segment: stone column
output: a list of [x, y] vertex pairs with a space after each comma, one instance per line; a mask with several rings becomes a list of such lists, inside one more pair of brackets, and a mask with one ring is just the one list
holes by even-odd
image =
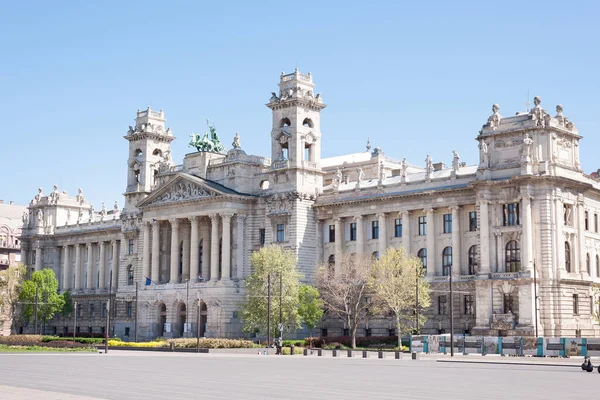
[[149, 222], [145, 221], [143, 223], [143, 244], [142, 267], [142, 275], [139, 279], [140, 284], [144, 286], [146, 277], [151, 277], [150, 264], [151, 260], [150, 259], [150, 252], [151, 248], [150, 241], [150, 235], [151, 231]]
[[193, 216], [188, 218], [190, 222], [190, 278], [190, 282], [196, 282], [199, 272], [198, 268], [199, 266], [199, 256], [198, 251], [199, 251], [198, 228], [198, 216]]
[[[211, 265], [210, 267], [211, 244], [210, 232], [210, 228], [207, 223], [206, 226], [202, 225], [202, 231], [204, 232], [203, 241], [203, 247], [202, 262], [201, 275], [204, 280], [208, 280], [210, 276], [210, 271]], [[207, 218], [203, 218], [203, 221], [207, 222]]]
[[178, 233], [179, 221], [176, 219], [169, 220], [172, 229], [171, 236], [171, 247], [170, 270], [170, 278], [169, 283], [178, 283], [178, 272], [179, 250], [179, 237]]
[[556, 234], [555, 239], [557, 252], [557, 278], [564, 277], [566, 273], [565, 262], [565, 251], [564, 253], [565, 245], [564, 247], [565, 238], [563, 233], [564, 217], [563, 204], [561, 199], [557, 196], [555, 199], [555, 218]]
[[234, 214], [222, 214], [222, 239], [223, 237], [222, 246], [222, 279], [225, 280], [230, 279], [231, 275], [231, 219]]
[[62, 249], [63, 270], [63, 274], [62, 289], [64, 291], [68, 289], [69, 289], [69, 277], [70, 273], [69, 262], [69, 246], [65, 244]]
[[434, 210], [432, 208], [423, 210], [426, 214], [426, 230], [427, 261], [427, 277], [432, 277], [437, 275], [441, 275], [440, 266], [437, 262], [436, 251], [436, 237], [434, 215]]
[[479, 245], [480, 259], [480, 268], [479, 275], [490, 275], [490, 260], [489, 249], [490, 245], [489, 228], [489, 213], [488, 209], [489, 203], [486, 199], [479, 199], [479, 209], [480, 241]]
[[210, 281], [217, 281], [219, 278], [219, 229], [219, 218], [218, 214], [210, 214], [211, 224], [211, 240], [210, 273]]
[[387, 221], [385, 213], [378, 213], [377, 215], [378, 219], [379, 231], [378, 248], [378, 252], [380, 257], [384, 255], [387, 249]]
[[42, 249], [40, 245], [39, 244], [36, 248], [36, 254], [35, 267], [35, 271], [38, 271], [42, 269], [43, 261]]
[[156, 220], [151, 221], [152, 229], [152, 253], [151, 278], [154, 282], [159, 282], [159, 274], [160, 252], [160, 239], [159, 237], [160, 221]]
[[359, 254], [363, 254], [365, 251], [365, 236], [363, 220], [363, 216], [355, 216], [354, 218], [356, 225], [356, 237], [357, 241], [356, 248], [356, 253]]
[[237, 264], [236, 273], [236, 277], [241, 280], [244, 276], [244, 226], [246, 215], [236, 214], [236, 260]]
[[341, 218], [333, 218], [335, 233], [335, 269], [334, 271], [335, 275], [338, 275], [341, 269], [340, 268], [343, 258], [343, 247], [345, 235], [344, 234], [344, 220]]
[[99, 278], [98, 287], [103, 290], [106, 286], [106, 282], [105, 263], [106, 265], [105, 256], [106, 251], [105, 246], [105, 242], [101, 240], [99, 248], [100, 253], [99, 258]]
[[411, 254], [411, 232], [410, 215], [410, 211], [404, 211], [399, 213], [399, 215], [402, 219], [402, 244], [408, 254]]
[[118, 248], [118, 244], [116, 240], [112, 240], [114, 241], [111, 241], [112, 250], [112, 254], [111, 277], [112, 289], [113, 291], [117, 288], [118, 276], [119, 259]]
[[79, 290], [81, 289], [81, 245], [76, 243], [75, 248], [75, 260], [74, 271], [75, 269], [74, 278], [74, 289]]
[[578, 195], [577, 203], [578, 219], [578, 227], [577, 231], [578, 239], [578, 262], [574, 265], [576, 265], [576, 269], [574, 269], [574, 272], [587, 275], [586, 260], [585, 233], [585, 213], [584, 200], [583, 195]]
[[[184, 230], [182, 241], [182, 246], [183, 250], [182, 255], [182, 275], [181, 280], [184, 281], [186, 277], [189, 279], [191, 278], [190, 273], [190, 245], [191, 239], [189, 233]], [[189, 311], [188, 314], [189, 317]]]
[[531, 198], [528, 194], [524, 194], [522, 201], [523, 211], [522, 215], [523, 243], [522, 266], [522, 271], [532, 273], [533, 263], [533, 227], [531, 203]]
[[461, 242], [460, 217], [460, 207], [456, 206], [454, 207], [449, 207], [452, 213], [452, 271], [453, 277], [457, 278], [463, 273], [462, 269], [461, 258], [462, 253]]
[[84, 288], [89, 289], [93, 287], [93, 247], [92, 243], [88, 243], [86, 244], [87, 250], [87, 254], [86, 277], [86, 284]]

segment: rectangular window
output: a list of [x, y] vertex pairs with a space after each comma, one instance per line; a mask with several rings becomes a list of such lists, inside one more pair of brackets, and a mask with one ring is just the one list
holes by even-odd
[[89, 334], [93, 333], [93, 327], [89, 326], [88, 329], [88, 333], [91, 333]]
[[372, 239], [378, 239], [379, 237], [379, 226], [378, 221], [372, 221]]
[[326, 328], [322, 328], [321, 331], [321, 336], [323, 337], [327, 337], [328, 333], [327, 329]]
[[260, 245], [263, 246], [265, 245], [266, 238], [265, 229], [263, 228], [264, 229], [259, 229], [259, 237]]
[[420, 216], [419, 218], [418, 216], [419, 230], [419, 234], [420, 236], [424, 236], [427, 235], [427, 217], [425, 216]]
[[285, 228], [284, 224], [277, 224], [277, 242], [282, 243], [280, 242], [284, 242], [285, 238]]
[[395, 219], [395, 237], [402, 237], [402, 218], [397, 218], [399, 219]]
[[130, 255], [134, 253], [134, 239], [129, 239], [128, 244], [128, 254]]
[[585, 230], [588, 231], [589, 229], [589, 215], [588, 211], [585, 211], [584, 214], [584, 222]]
[[470, 315], [474, 314], [473, 305], [473, 296], [471, 295], [465, 295], [464, 300], [464, 314], [466, 315]]
[[469, 212], [469, 231], [477, 231], [477, 213], [476, 211], [473, 211]]
[[520, 216], [519, 203], [511, 203], [503, 205], [503, 226], [512, 226], [520, 224]]
[[443, 217], [443, 225], [444, 233], [452, 233], [452, 214], [444, 214]]
[[124, 336], [128, 336], [126, 337], [130, 336], [130, 329], [129, 327], [125, 327], [125, 332]]
[[350, 223], [350, 241], [356, 241], [357, 235], [357, 224], [355, 223]]
[[504, 294], [503, 299], [504, 312], [505, 314], [512, 313], [514, 312], [514, 308], [513, 297], [511, 294]]
[[95, 304], [91, 303], [90, 303], [89, 307], [90, 311], [90, 318], [96, 317], [95, 316]]
[[438, 314], [443, 315], [445, 315], [447, 311], [447, 300], [446, 295], [442, 295], [438, 297]]
[[105, 318], [107, 314], [106, 305], [106, 303], [102, 303], [102, 309], [101, 314], [102, 312], [102, 317]]
[[83, 305], [82, 304], [78, 304], [77, 309], [77, 317], [80, 318], [81, 318], [83, 309]]
[[329, 242], [331, 243], [335, 242], [335, 225], [329, 225]]
[[128, 302], [126, 303], [127, 317], [132, 317], [133, 315], [133, 309], [132, 302]]
[[573, 315], [579, 315], [579, 309], [578, 294], [573, 294]]

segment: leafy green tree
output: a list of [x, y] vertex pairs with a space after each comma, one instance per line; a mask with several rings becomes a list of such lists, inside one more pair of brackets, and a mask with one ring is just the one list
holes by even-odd
[[27, 268], [23, 263], [0, 271], [0, 318], [12, 324], [12, 320], [16, 315], [16, 310], [21, 290], [21, 285], [24, 277], [26, 276]]
[[69, 290], [68, 290], [63, 293], [64, 304], [61, 313], [63, 317], [67, 317], [73, 313], [74, 309], [74, 303], [72, 297], [71, 291]]
[[[430, 287], [424, 277], [422, 264], [419, 258], [408, 254], [403, 248], [398, 249], [390, 248], [372, 265], [369, 289], [372, 294], [372, 303], [369, 307], [381, 314], [394, 314], [398, 336], [398, 345], [401, 346], [401, 335], [416, 330], [426, 322], [426, 318], [423, 312], [419, 312], [418, 327], [414, 324], [416, 312], [430, 306]], [[418, 291], [418, 310], [416, 298]]]
[[318, 289], [310, 285], [301, 284], [299, 288], [299, 305], [298, 312], [302, 321], [309, 328], [311, 337], [312, 337], [312, 333], [317, 324], [322, 318], [324, 313], [323, 309], [324, 307], [324, 303], [320, 296]]
[[267, 333], [267, 282], [270, 275], [271, 308], [270, 312], [271, 324], [271, 336], [276, 338], [279, 334], [278, 327], [281, 304], [284, 331], [294, 331], [301, 327], [301, 318], [298, 311], [298, 298], [301, 274], [296, 270], [297, 260], [295, 254], [277, 245], [270, 245], [262, 248], [252, 254], [251, 261], [254, 271], [246, 280], [247, 295], [244, 303], [241, 304], [241, 314], [244, 321], [244, 331], [251, 332]]
[[58, 294], [58, 282], [52, 269], [43, 269], [32, 273], [30, 279], [23, 282], [22, 289], [19, 297], [22, 307], [22, 316], [25, 322], [28, 322], [35, 317], [36, 287], [37, 289], [37, 299], [38, 303], [37, 312], [38, 321], [42, 324], [44, 324], [53, 318], [56, 312], [62, 312], [65, 302], [63, 295]]

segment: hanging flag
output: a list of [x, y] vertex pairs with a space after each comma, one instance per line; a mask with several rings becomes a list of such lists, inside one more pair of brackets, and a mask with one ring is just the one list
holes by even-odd
[[150, 278], [146, 277], [146, 280], [145, 285], [147, 286], [151, 285], [152, 281]]

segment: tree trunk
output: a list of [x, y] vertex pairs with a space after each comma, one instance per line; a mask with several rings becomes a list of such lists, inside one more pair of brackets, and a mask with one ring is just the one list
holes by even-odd
[[402, 346], [400, 330], [400, 321], [399, 314], [396, 314], [396, 331], [398, 338], [398, 345], [399, 351], [402, 351]]
[[351, 331], [351, 348], [354, 349], [356, 348], [356, 332], [357, 328], [356, 324], [353, 324]]

